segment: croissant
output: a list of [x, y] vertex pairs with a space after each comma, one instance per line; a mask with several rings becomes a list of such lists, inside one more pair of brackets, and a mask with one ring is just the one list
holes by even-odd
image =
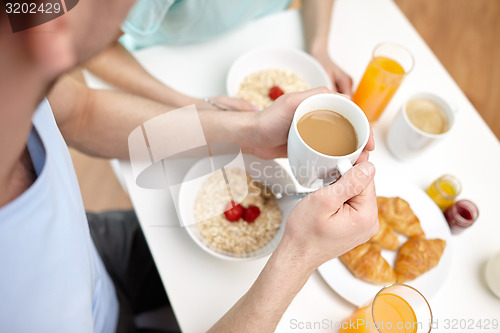
[[418, 217], [414, 214], [409, 205], [406, 201], [398, 197], [391, 198], [377, 197], [377, 200], [379, 215], [382, 215], [391, 227], [398, 232], [409, 237], [425, 237], [425, 234], [421, 227]]
[[374, 243], [368, 242], [360, 245], [339, 257], [341, 261], [355, 277], [370, 283], [377, 284], [385, 284], [394, 283], [396, 280], [396, 275], [394, 270], [381, 255], [381, 250], [380, 246]]
[[436, 266], [439, 262], [447, 242], [441, 239], [431, 239], [409, 238], [407, 242], [402, 245], [396, 260], [395, 269], [397, 276], [397, 282], [400, 283], [414, 279]]
[[392, 228], [388, 224], [383, 216], [379, 215], [380, 228], [378, 233], [370, 239], [370, 241], [378, 244], [381, 248], [389, 250], [397, 250], [399, 246], [399, 240], [396, 234]]

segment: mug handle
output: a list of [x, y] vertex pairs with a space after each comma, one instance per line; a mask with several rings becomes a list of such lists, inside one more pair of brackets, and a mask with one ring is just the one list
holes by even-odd
[[338, 163], [337, 168], [341, 175], [344, 175], [347, 171], [353, 167], [353, 166], [350, 160], [346, 158], [345, 159], [341, 159]]
[[335, 178], [331, 179], [324, 179], [323, 182], [323, 186], [331, 185], [335, 182], [342, 176], [350, 169], [353, 167], [353, 166], [350, 160], [346, 158], [339, 160], [336, 167], [337, 170], [340, 174], [340, 176], [337, 175]]

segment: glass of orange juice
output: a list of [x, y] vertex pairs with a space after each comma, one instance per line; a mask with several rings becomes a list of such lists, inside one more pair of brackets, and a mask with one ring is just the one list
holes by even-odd
[[403, 80], [411, 71], [414, 65], [414, 60], [412, 55], [405, 47], [392, 43], [381, 43], [375, 47], [370, 61], [352, 99], [365, 113], [368, 119], [371, 123], [375, 122], [379, 117], [401, 84]]
[[368, 305], [357, 309], [354, 313], [341, 324], [339, 333], [427, 333], [431, 331], [432, 327], [432, 313], [429, 304], [423, 295], [413, 287], [403, 284], [393, 284], [386, 287], [382, 288]]

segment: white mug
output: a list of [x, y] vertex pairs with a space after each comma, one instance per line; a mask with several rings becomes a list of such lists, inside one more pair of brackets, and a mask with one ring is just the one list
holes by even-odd
[[[327, 94], [314, 95], [302, 101], [296, 109], [289, 133], [288, 138], [288, 156], [292, 172], [299, 184], [308, 188], [317, 188], [331, 183], [350, 169], [359, 157], [368, 142], [370, 131], [369, 123], [363, 111], [353, 102], [349, 99], [339, 94]], [[321, 153], [308, 146], [299, 134], [297, 126], [298, 121], [306, 114], [318, 110], [331, 110], [341, 115], [351, 123], [356, 133], [358, 145], [356, 151], [344, 156], [332, 156]]]
[[[396, 157], [403, 160], [415, 156], [425, 148], [445, 137], [450, 131], [453, 126], [455, 119], [455, 114], [456, 110], [447, 102], [443, 98], [431, 93], [419, 93], [410, 97], [403, 105], [394, 120], [389, 130], [387, 137], [387, 144], [390, 152]], [[448, 126], [447, 131], [441, 134], [431, 134], [423, 131], [418, 128], [409, 120], [406, 110], [408, 102], [415, 99], [421, 99], [428, 100], [437, 104], [444, 112], [447, 118]]]

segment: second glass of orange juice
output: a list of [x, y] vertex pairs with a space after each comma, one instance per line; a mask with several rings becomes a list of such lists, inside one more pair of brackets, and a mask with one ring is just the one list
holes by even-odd
[[341, 324], [340, 333], [426, 333], [431, 332], [432, 324], [432, 313], [429, 305], [424, 296], [414, 288], [403, 284], [394, 284], [381, 289], [371, 302], [366, 306], [359, 308], [348, 318]]
[[406, 75], [413, 69], [414, 63], [412, 54], [405, 48], [397, 44], [389, 43], [383, 43], [376, 46], [371, 59], [352, 99], [365, 113], [368, 119], [371, 123], [377, 120], [401, 84]]

